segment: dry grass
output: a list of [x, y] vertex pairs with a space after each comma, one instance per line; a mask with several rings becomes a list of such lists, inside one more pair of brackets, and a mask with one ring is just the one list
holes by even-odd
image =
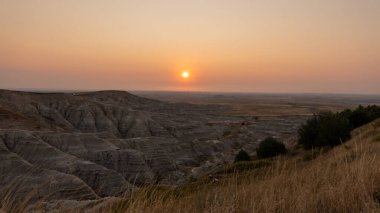
[[354, 131], [352, 140], [341, 146], [320, 155], [314, 159], [305, 161], [301, 153], [295, 156], [279, 158], [269, 167], [238, 174], [233, 174], [216, 183], [193, 184], [189, 187], [184, 187], [180, 189], [144, 188], [139, 191], [126, 201], [113, 208], [115, 212], [238, 212], [375, 212], [380, 211], [379, 203], [380, 199], [380, 143], [375, 143], [374, 138], [380, 131], [379, 121]]

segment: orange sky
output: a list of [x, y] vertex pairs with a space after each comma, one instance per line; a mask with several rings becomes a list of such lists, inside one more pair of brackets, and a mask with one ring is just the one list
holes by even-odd
[[[380, 93], [380, 0], [320, 0], [316, 1], [286, 0], [271, 1], [247, 0], [116, 0], [112, 1], [96, 0], [67, 0], [63, 1], [43, 0], [34, 1], [26, 0], [2, 0], [0, 6], [0, 88], [59, 89], [74, 89], [171, 90], [233, 91], [252, 92], [318, 92], [341, 93]], [[180, 78], [181, 70], [191, 70], [191, 77], [186, 80]]]

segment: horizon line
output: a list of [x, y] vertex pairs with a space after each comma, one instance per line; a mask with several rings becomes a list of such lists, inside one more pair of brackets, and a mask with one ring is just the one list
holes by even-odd
[[305, 92], [276, 92], [254, 91], [228, 91], [206, 90], [168, 90], [162, 89], [164, 90], [156, 89], [158, 90], [150, 89], [145, 90], [137, 89], [54, 89], [32, 88], [0, 88], [0, 90], [5, 90], [25, 92], [30, 92], [51, 93], [55, 93], [60, 92], [60, 93], [83, 92], [88, 92], [111, 91], [123, 91], [132, 93], [135, 92], [141, 92], [152, 93], [156, 92], [160, 93], [201, 93], [208, 94], [206, 93], [217, 94], [261, 94], [266, 95], [264, 94], [273, 95], [348, 95], [371, 96], [380, 96], [380, 93], [371, 93], [349, 92], [315, 92], [311, 91]]

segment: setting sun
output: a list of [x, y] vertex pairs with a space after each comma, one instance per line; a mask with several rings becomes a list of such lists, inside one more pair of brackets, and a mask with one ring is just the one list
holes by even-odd
[[182, 72], [181, 74], [182, 78], [186, 79], [190, 77], [190, 75], [189, 71], [182, 71]]

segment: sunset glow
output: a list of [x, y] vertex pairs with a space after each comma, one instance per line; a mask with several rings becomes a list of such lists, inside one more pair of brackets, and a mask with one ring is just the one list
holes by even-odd
[[[380, 1], [370, 0], [299, 1], [295, 0], [271, 1], [258, 1], [244, 0], [238, 1], [216, 0], [195, 1], [191, 0], [123, 1], [85, 1], [17, 0], [19, 1], [0, 1], [0, 88], [73, 89], [97, 90], [104, 89], [141, 90], [170, 90], [184, 85], [186, 79], [186, 89], [208, 91], [282, 92], [373, 93], [380, 92], [380, 38]], [[187, 65], [193, 69], [186, 78], [180, 69]]]
[[182, 78], [187, 79], [191, 76], [190, 75], [189, 71], [186, 71], [186, 70], [181, 73]]

